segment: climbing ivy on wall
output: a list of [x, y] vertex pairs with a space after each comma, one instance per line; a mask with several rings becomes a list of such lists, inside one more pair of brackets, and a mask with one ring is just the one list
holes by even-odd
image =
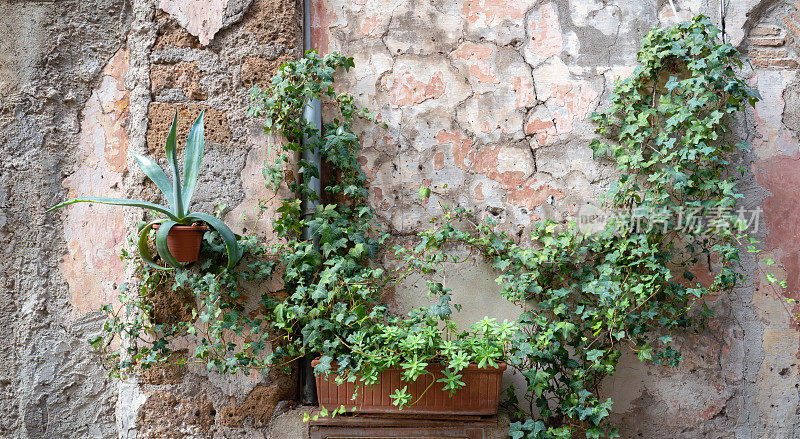
[[719, 31], [702, 15], [690, 22], [650, 31], [642, 42], [638, 66], [630, 76], [616, 83], [608, 108], [592, 116], [601, 137], [590, 142], [596, 158], [616, 164], [618, 176], [602, 199], [601, 210], [608, 220], [592, 233], [574, 223], [560, 224], [546, 219], [536, 224], [528, 242], [500, 232], [491, 218], [478, 223], [472, 230], [458, 230], [453, 223], [470, 223], [471, 213], [463, 208], [443, 206], [444, 216], [434, 221], [434, 227], [421, 235], [428, 251], [439, 251], [448, 244], [460, 243], [481, 251], [501, 274], [497, 279], [502, 296], [524, 308], [508, 362], [524, 375], [527, 386], [522, 400], [509, 388], [507, 405], [512, 414], [511, 437], [532, 439], [618, 437], [617, 430], [606, 422], [614, 401], [600, 396], [602, 380], [615, 372], [623, 352], [635, 352], [640, 360], [675, 367], [682, 357], [672, 341], [672, 334], [702, 323], [711, 313], [702, 301], [706, 296], [732, 290], [745, 278], [736, 268], [743, 245], [754, 251], [747, 233], [747, 218], [734, 207], [742, 195], [737, 190], [729, 159], [736, 150], [746, 150], [748, 145], [736, 139], [730, 128], [735, 114], [755, 104], [760, 96], [735, 74], [743, 64], [736, 48], [719, 42]]
[[[273, 329], [286, 343], [274, 351], [269, 361], [285, 362], [311, 354], [320, 356], [314, 372], [321, 374], [335, 372], [339, 381], [346, 379], [366, 386], [376, 383], [382, 370], [400, 366], [406, 383], [432, 373], [426, 367], [437, 362], [444, 365], [444, 376], [437, 385], [452, 392], [464, 386], [460, 372], [471, 363], [495, 368], [505, 357], [517, 325], [488, 318], [465, 330], [459, 330], [451, 319], [450, 294], [441, 282], [429, 281], [428, 288], [435, 300], [431, 306], [417, 308], [404, 316], [394, 312], [384, 304], [387, 291], [412, 273], [434, 272], [447, 255], [424, 258], [417, 252], [387, 244], [391, 236], [375, 221], [372, 207], [368, 204], [367, 179], [358, 162], [361, 144], [353, 126], [357, 118], [374, 125], [378, 123], [373, 113], [354, 105], [352, 95], [337, 92], [333, 85], [336, 68], [353, 68], [353, 59], [334, 53], [321, 57], [309, 51], [304, 58], [286, 63], [266, 90], [254, 89], [251, 115], [264, 118], [266, 133], [281, 135], [283, 151], [276, 162], [265, 169], [268, 182], [276, 191], [284, 183], [292, 194], [283, 199], [273, 226], [283, 242], [275, 250], [283, 270], [282, 280], [289, 295], [287, 299], [264, 301]], [[320, 170], [314, 163], [301, 159], [298, 163], [300, 176], [286, 178], [285, 169], [290, 162], [289, 154], [317, 150], [328, 169], [321, 198], [310, 186], [311, 178], [320, 178]], [[329, 105], [329, 120], [321, 129], [302, 117], [304, 106], [310, 99], [320, 99]], [[405, 384], [400, 384], [392, 395], [393, 403], [400, 408], [415, 403]], [[396, 268], [388, 269], [377, 262], [391, 248], [400, 262]], [[302, 210], [301, 199], [321, 202], [316, 209], [305, 215]]]
[[[196, 347], [191, 359], [221, 373], [281, 368], [311, 353], [321, 356], [316, 373], [330, 373], [369, 386], [386, 367], [401, 367], [405, 381], [416, 381], [435, 362], [445, 366], [444, 378], [436, 384], [455, 393], [462, 385], [460, 373], [469, 362], [492, 368], [504, 360], [521, 372], [527, 381], [520, 400], [512, 389], [506, 394], [513, 438], [616, 437], [618, 432], [606, 422], [613, 402], [600, 396], [600, 382], [614, 373], [623, 352], [635, 352], [641, 360], [674, 366], [682, 359], [671, 338], [674, 332], [702, 322], [709, 315], [703, 297], [734, 288], [743, 278], [736, 270], [741, 245], [748, 243], [745, 220], [734, 210], [739, 197], [728, 157], [747, 144], [736, 140], [730, 128], [735, 114], [755, 104], [759, 95], [735, 74], [743, 64], [735, 47], [719, 43], [719, 31], [702, 15], [687, 23], [652, 31], [644, 38], [634, 73], [616, 84], [607, 109], [593, 115], [600, 137], [590, 144], [598, 159], [615, 163], [619, 176], [601, 200], [603, 212], [614, 214], [597, 231], [587, 232], [573, 223], [538, 222], [528, 240], [502, 233], [492, 219], [476, 220], [468, 209], [441, 204], [442, 213], [419, 235], [413, 248], [390, 245], [391, 235], [378, 224], [368, 203], [367, 180], [358, 162], [360, 142], [353, 126], [357, 119], [378, 124], [376, 117], [333, 86], [336, 70], [353, 68], [353, 60], [334, 53], [321, 58], [313, 52], [285, 64], [266, 89], [253, 89], [251, 116], [264, 119], [266, 132], [279, 135], [281, 147], [277, 162], [266, 164], [264, 175], [268, 188], [288, 187], [273, 224], [280, 242], [266, 246], [253, 237], [238, 237], [245, 256], [233, 270], [219, 263], [225, 247], [212, 231], [205, 236], [203, 263], [164, 274], [139, 264], [139, 294], [122, 294], [122, 307], [107, 306], [106, 333], [93, 341], [115, 373], [159, 367], [175, 362], [174, 341], [193, 337]], [[461, 331], [451, 320], [454, 308], [446, 284], [435, 276], [445, 262], [460, 262], [450, 251], [456, 246], [466, 246], [483, 254], [499, 272], [500, 295], [524, 309], [518, 322], [497, 322], [489, 317]], [[434, 303], [400, 316], [383, 303], [386, 291], [413, 273], [426, 276]], [[187, 295], [184, 319], [154, 320], [154, 295], [165, 288]], [[320, 129], [302, 118], [305, 103], [314, 98], [325, 100], [334, 115]], [[321, 168], [301, 158], [292, 172], [292, 158], [307, 150], [319, 151], [328, 170], [321, 198], [311, 187], [311, 178], [320, 178]], [[262, 291], [259, 303], [246, 300], [254, 282], [280, 276], [284, 287], [278, 291]], [[414, 403], [401, 383], [392, 398], [399, 408]], [[388, 251], [397, 262], [390, 268], [379, 263]], [[320, 206], [304, 213], [302, 198]], [[422, 188], [420, 198], [430, 197], [430, 190]]]
[[[243, 259], [233, 270], [219, 264], [221, 247], [217, 234], [208, 232], [203, 246], [203, 263], [164, 274], [144, 265], [137, 266], [137, 274], [142, 280], [137, 294], [121, 294], [122, 307], [107, 306], [106, 333], [92, 341], [103, 353], [113, 373], [119, 374], [176, 364], [174, 345], [192, 336], [196, 345], [192, 360], [178, 359], [178, 363], [201, 362], [213, 371], [224, 373], [285, 368], [309, 354], [320, 356], [315, 371], [320, 374], [335, 373], [339, 379], [358, 380], [360, 386], [376, 383], [382, 370], [392, 367], [402, 367], [404, 383], [433, 373], [426, 366], [442, 362], [444, 376], [436, 384], [452, 393], [464, 386], [461, 371], [470, 364], [494, 368], [507, 357], [517, 324], [487, 318], [466, 329], [459, 329], [451, 319], [450, 293], [441, 282], [431, 281], [427, 284], [434, 299], [431, 306], [422, 306], [402, 316], [383, 304], [387, 290], [413, 273], [432, 273], [448, 257], [443, 253], [423, 257], [422, 252], [393, 247], [399, 266], [390, 270], [377, 263], [379, 252], [387, 252], [389, 233], [382, 232], [367, 201], [366, 179], [358, 161], [360, 143], [352, 128], [356, 117], [376, 124], [373, 114], [355, 106], [351, 95], [337, 92], [333, 86], [335, 70], [352, 67], [354, 60], [334, 53], [321, 57], [311, 51], [301, 59], [285, 63], [268, 89], [254, 89], [250, 116], [263, 118], [265, 131], [282, 139], [276, 163], [267, 163], [263, 173], [268, 187], [276, 191], [285, 187], [289, 193], [282, 199], [272, 226], [280, 240], [269, 247], [250, 237], [238, 237]], [[184, 319], [155, 320], [156, 296], [170, 290], [187, 296]], [[321, 197], [311, 187], [311, 178], [320, 178], [320, 167], [301, 158], [297, 163], [298, 176], [291, 169], [292, 156], [311, 150], [318, 150], [329, 170]], [[303, 118], [303, 109], [309, 99], [322, 99], [336, 115], [320, 129]], [[278, 291], [264, 291], [256, 307], [246, 299], [255, 291], [251, 282], [270, 279], [279, 275], [283, 287]], [[399, 408], [415, 403], [406, 384], [399, 384], [391, 398]], [[303, 212], [302, 199], [320, 204], [309, 212]], [[114, 341], [124, 341], [118, 349]]]
[[[738, 51], [729, 44], [721, 44], [719, 33], [706, 16], [664, 29], [654, 28], [644, 38], [638, 56], [639, 65], [630, 76], [616, 83], [607, 109], [592, 115], [601, 136], [590, 144], [597, 158], [614, 162], [620, 175], [603, 198], [604, 211], [616, 213], [598, 233], [584, 234], [573, 224], [563, 228], [547, 220], [537, 225], [531, 239], [537, 245], [527, 249], [505, 235], [494, 232], [489, 225], [479, 228], [479, 245], [503, 273], [500, 279], [503, 296], [527, 308], [519, 322], [524, 333], [518, 341], [514, 364], [522, 370], [528, 385], [525, 402], [508, 395], [518, 421], [511, 425], [513, 438], [614, 437], [617, 431], [603, 422], [609, 416], [612, 400], [600, 398], [599, 387], [604, 378], [614, 373], [623, 352], [635, 352], [641, 360], [676, 366], [682, 355], [672, 347], [671, 333], [704, 318], [709, 312], [701, 300], [707, 295], [733, 289], [744, 277], [735, 270], [741, 244], [747, 240], [746, 223], [733, 208], [742, 196], [737, 190], [729, 159], [734, 150], [748, 148], [744, 142], [737, 141], [730, 128], [735, 114], [756, 103], [759, 94], [735, 75], [742, 64]], [[712, 272], [714, 281], [700, 283], [699, 271]], [[526, 410], [535, 416], [525, 420]]]

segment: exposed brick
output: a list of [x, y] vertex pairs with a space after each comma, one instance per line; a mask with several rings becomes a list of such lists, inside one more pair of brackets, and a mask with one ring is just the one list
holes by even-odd
[[[192, 317], [191, 310], [195, 303], [192, 295], [179, 290], [174, 290], [170, 287], [162, 286], [145, 297], [146, 302], [154, 308], [150, 311], [153, 322], [157, 324], [174, 324], [182, 322], [190, 321]], [[150, 249], [154, 253], [155, 249]]]
[[757, 49], [748, 51], [748, 56], [751, 58], [786, 58], [788, 55], [788, 51], [784, 49], [772, 50], [766, 49]]
[[794, 68], [798, 68], [798, 63], [795, 59], [787, 58], [783, 58], [779, 59], [773, 59], [769, 60], [769, 64], [771, 67]]
[[207, 98], [207, 94], [201, 89], [200, 84], [201, 73], [194, 61], [189, 62], [183, 62], [172, 65], [155, 65], [151, 66], [150, 76], [151, 80], [151, 90], [153, 95], [157, 95], [165, 89], [181, 89], [186, 97], [193, 100], [203, 100]]
[[172, 353], [168, 358], [167, 365], [144, 370], [139, 373], [139, 379], [142, 383], [154, 385], [177, 384], [181, 383], [186, 372], [186, 364], [175, 364], [182, 359], [186, 359], [188, 354], [188, 350], [184, 349]]
[[779, 58], [775, 59], [771, 58], [756, 58], [751, 60], [751, 62], [754, 67], [761, 68], [767, 68], [784, 69], [797, 68], [799, 64], [797, 60], [790, 58]]
[[149, 154], [159, 157], [164, 157], [164, 145], [175, 111], [178, 110], [178, 147], [183, 149], [191, 125], [202, 109], [206, 110], [204, 121], [206, 143], [227, 144], [231, 139], [231, 134], [225, 113], [217, 109], [198, 104], [190, 104], [182, 103], [178, 104], [156, 102], [149, 104], [148, 113], [149, 123], [147, 133], [147, 142]]
[[781, 46], [786, 42], [784, 37], [772, 37], [770, 38], [754, 38], [750, 39], [750, 43], [757, 46], [763, 46], [774, 47]]
[[254, 426], [258, 428], [266, 426], [272, 416], [279, 401], [288, 399], [293, 396], [295, 388], [293, 379], [289, 376], [285, 376], [278, 382], [272, 383], [268, 385], [259, 385], [255, 387], [240, 405], [237, 405], [234, 400], [232, 405], [222, 408], [220, 414], [220, 424], [229, 427], [241, 427], [243, 421], [249, 417], [252, 418]]
[[753, 28], [750, 32], [750, 36], [774, 36], [779, 35], [781, 30], [779, 28], [771, 26], [758, 26]]
[[244, 29], [253, 34], [261, 44], [274, 44], [291, 47], [296, 45], [300, 30], [299, 14], [300, 8], [296, 0], [255, 0], [244, 20]]
[[[786, 25], [789, 30], [794, 37], [795, 41], [800, 35], [800, 28], [797, 23], [786, 15], [781, 13], [781, 18]], [[796, 12], [792, 12], [791, 15], [796, 20], [798, 19], [798, 15]]]

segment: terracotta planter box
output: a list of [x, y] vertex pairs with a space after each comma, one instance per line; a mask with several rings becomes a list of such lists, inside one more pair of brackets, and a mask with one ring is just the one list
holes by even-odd
[[[198, 260], [204, 233], [208, 230], [208, 226], [204, 225], [193, 225], [189, 226], [179, 225], [174, 225], [169, 231], [167, 238], [167, 246], [170, 253], [178, 262], [185, 263], [194, 262]], [[155, 224], [152, 229], [158, 230], [159, 224]]]
[[[431, 382], [444, 377], [441, 372], [442, 366], [428, 366], [428, 371], [433, 372], [433, 376], [429, 375], [422, 376], [415, 382], [406, 382], [401, 380], [402, 369], [398, 368], [387, 369], [380, 374], [379, 382], [370, 387], [362, 384], [356, 399], [351, 399], [356, 383], [346, 382], [337, 386], [334, 374], [316, 376], [317, 395], [320, 405], [330, 410], [343, 405], [349, 410], [355, 406], [358, 413], [431, 414], [473, 415], [493, 415], [497, 413], [503, 373], [507, 366], [503, 363], [498, 363], [499, 368], [486, 368], [480, 369], [474, 364], [461, 371], [463, 381], [466, 385], [457, 391], [450, 397], [449, 391], [442, 390], [444, 383], [435, 382], [429, 387]], [[417, 403], [399, 410], [393, 405], [390, 396], [397, 389], [407, 386], [413, 402], [422, 396]], [[315, 359], [311, 365], [319, 364]]]

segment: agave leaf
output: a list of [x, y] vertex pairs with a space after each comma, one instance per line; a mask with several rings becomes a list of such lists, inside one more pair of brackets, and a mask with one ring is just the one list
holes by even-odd
[[196, 185], [200, 170], [201, 163], [204, 153], [204, 109], [194, 123], [189, 132], [184, 152], [183, 188], [182, 187], [183, 208], [188, 211], [192, 196]]
[[172, 268], [163, 267], [157, 264], [150, 253], [148, 243], [149, 232], [155, 224], [162, 222], [164, 220], [158, 220], [148, 224], [140, 230], [138, 245], [139, 252], [142, 259], [147, 265], [159, 270], [171, 270]]
[[205, 222], [218, 232], [225, 243], [228, 259], [227, 269], [233, 268], [242, 256], [242, 251], [239, 247], [237, 241], [236, 236], [223, 221], [216, 217], [205, 213], [197, 212], [193, 212], [187, 215], [187, 219], [191, 219], [193, 218]]
[[175, 221], [169, 220], [162, 222], [156, 233], [156, 248], [158, 253], [165, 262], [172, 267], [181, 268], [182, 266], [172, 255], [169, 251], [167, 241], [167, 237], [170, 229], [177, 224]]
[[175, 221], [180, 221], [181, 219], [175, 216], [169, 208], [153, 203], [142, 201], [127, 199], [104, 197], [83, 197], [69, 200], [56, 205], [46, 210], [48, 212], [74, 203], [83, 202], [93, 202], [102, 204], [119, 205], [142, 208], [152, 210], [163, 214]]
[[185, 212], [183, 204], [180, 173], [177, 156], [177, 112], [176, 110], [174, 117], [165, 145], [166, 157], [173, 172], [173, 182], [172, 182], [174, 198], [174, 203], [173, 207], [175, 215], [179, 218], [185, 218]]
[[165, 196], [169, 205], [173, 207], [175, 206], [174, 193], [172, 183], [163, 170], [157, 163], [148, 157], [132, 151], [131, 153], [144, 173], [152, 180]]

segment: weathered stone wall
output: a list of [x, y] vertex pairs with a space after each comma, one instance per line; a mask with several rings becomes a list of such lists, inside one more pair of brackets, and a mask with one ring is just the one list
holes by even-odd
[[[148, 1], [134, 2], [134, 27], [142, 30], [129, 35], [130, 67], [131, 118], [137, 113], [136, 125], [129, 126], [129, 148], [163, 159], [163, 146], [168, 128], [176, 111], [179, 119], [178, 142], [181, 148], [192, 121], [205, 108], [206, 151], [195, 197], [195, 209], [211, 212], [217, 203], [228, 205], [226, 221], [239, 231], [255, 232], [268, 239], [272, 236], [268, 214], [255, 231], [259, 200], [270, 197], [259, 171], [270, 154], [270, 142], [259, 125], [246, 117], [250, 87], [268, 81], [282, 60], [300, 55], [301, 15], [298, 2], [291, 0], [260, 0], [188, 2], [163, 0], [156, 4]], [[123, 384], [117, 413], [120, 437], [269, 437], [268, 426], [279, 405], [295, 396], [296, 377], [279, 374], [222, 376], [208, 373], [203, 365], [190, 365], [182, 369], [143, 375]], [[166, 297], [158, 302], [164, 316], [180, 315], [182, 304], [180, 297]], [[128, 189], [134, 196], [152, 194], [152, 187], [143, 187], [140, 179]], [[128, 222], [128, 230], [141, 218], [137, 212]], [[193, 352], [196, 346], [187, 339], [186, 352]]]
[[[125, 60], [113, 56], [124, 43], [131, 11], [122, 1], [67, 1], [51, 2], [0, 2], [0, 151], [0, 297], [0, 437], [40, 438], [73, 437], [112, 437], [115, 433], [114, 403], [117, 391], [91, 353], [87, 341], [98, 332], [101, 324], [98, 313], [84, 313], [92, 300], [78, 293], [89, 288], [106, 296], [121, 272], [114, 262], [113, 245], [122, 235], [111, 214], [100, 212], [93, 220], [105, 221], [89, 233], [80, 232], [80, 217], [56, 221], [43, 210], [64, 198], [67, 187], [96, 183], [97, 191], [109, 192], [124, 162], [124, 154], [115, 154], [119, 139], [109, 138], [111, 149], [107, 155], [95, 141], [99, 133], [89, 127], [105, 125], [113, 137], [120, 134], [114, 127], [124, 108], [124, 87], [119, 88], [119, 69]], [[86, 254], [78, 241], [87, 236], [100, 247], [97, 254]], [[84, 272], [70, 272], [70, 266], [82, 265]], [[103, 105], [120, 102], [120, 107]]]
[[[218, 201], [228, 205], [227, 222], [270, 239], [270, 220], [254, 221], [259, 199], [269, 198], [260, 173], [271, 141], [246, 114], [249, 87], [267, 80], [283, 60], [299, 55], [301, 11], [297, 0], [133, 0], [129, 2], [64, 0], [57, 2], [5, 1], [0, 8], [0, 188], [0, 322], [5, 330], [0, 346], [0, 437], [28, 438], [53, 437], [304, 437], [299, 410], [284, 412], [281, 401], [293, 396], [294, 379], [278, 375], [218, 377], [196, 365], [150, 373], [121, 382], [108, 379], [86, 342], [101, 329], [97, 307], [114, 299], [116, 287], [132, 277], [116, 256], [142, 213], [82, 204], [45, 216], [44, 208], [73, 195], [154, 197], [127, 151], [160, 155], [171, 116], [178, 110], [181, 144], [193, 117], [206, 108], [207, 153], [196, 197], [198, 209], [211, 210]], [[422, 226], [441, 200], [491, 215], [510, 230], [524, 234], [538, 218], [568, 218], [601, 193], [614, 176], [613, 170], [594, 161], [587, 146], [593, 135], [588, 115], [604, 103], [616, 78], [632, 71], [639, 40], [652, 25], [667, 25], [701, 11], [720, 24], [719, 0], [674, 0], [678, 18], [669, 1], [529, 0], [378, 1], [312, 0], [312, 39], [321, 52], [338, 50], [356, 58], [356, 68], [340, 84], [388, 123], [388, 129], [365, 128], [363, 165], [371, 181], [373, 206], [400, 239]], [[718, 317], [705, 333], [680, 337], [686, 359], [678, 369], [648, 367], [630, 357], [604, 388], [615, 399], [614, 418], [626, 437], [669, 438], [686, 437], [787, 438], [800, 436], [799, 339], [780, 297], [762, 281], [752, 260], [744, 265], [756, 284], [707, 301]], [[746, 208], [763, 207], [761, 229], [768, 251], [789, 286], [785, 296], [800, 299], [799, 225], [800, 89], [797, 72], [800, 49], [800, 5], [790, 0], [725, 0], [725, 35], [752, 58], [752, 67], [743, 71], [765, 99], [739, 120], [739, 133], [753, 143], [753, 152], [736, 159], [751, 172], [742, 178]], [[494, 299], [492, 270], [477, 260], [447, 272], [456, 301], [464, 303], [463, 324], [483, 316], [513, 317], [516, 310]], [[399, 308], [415, 306], [422, 298], [413, 280], [395, 293]], [[180, 315], [178, 297], [164, 296], [160, 305], [163, 317]], [[435, 190], [431, 200], [421, 204], [416, 194], [421, 182]]]
[[[102, 316], [97, 307], [115, 300], [118, 285], [133, 280], [118, 253], [143, 216], [142, 212], [81, 203], [45, 216], [44, 209], [66, 198], [78, 195], [129, 197], [161, 202], [129, 155], [130, 150], [162, 158], [166, 132], [177, 109], [179, 122], [179, 145], [183, 145], [188, 128], [201, 109], [206, 109], [206, 153], [193, 207], [210, 212], [218, 202], [228, 205], [227, 221], [235, 230], [253, 231], [270, 240], [270, 213], [256, 225], [259, 200], [271, 197], [260, 173], [271, 143], [258, 124], [246, 118], [250, 87], [268, 80], [283, 60], [300, 55], [301, 4], [294, 0], [252, 0], [162, 1], [134, 0], [130, 2], [0, 2], [0, 27], [5, 35], [0, 43], [0, 183], [0, 239], [2, 243], [0, 321], [9, 332], [0, 342], [0, 437], [36, 438], [121, 437], [270, 437], [269, 424], [285, 401], [294, 398], [296, 377], [279, 374], [223, 377], [208, 374], [202, 364], [154, 371], [121, 382], [108, 378], [87, 341], [101, 330]], [[180, 318], [185, 300], [166, 291], [159, 298], [157, 319]], [[274, 437], [299, 436], [277, 422]], [[195, 348], [188, 340], [182, 356]]]
[[[634, 70], [639, 42], [651, 26], [666, 25], [702, 12], [721, 25], [719, 1], [678, 1], [641, 1], [549, 0], [508, 1], [472, 0], [448, 1], [371, 1], [319, 0], [314, 3], [313, 41], [322, 52], [340, 51], [356, 58], [356, 68], [342, 78], [342, 88], [356, 94], [359, 103], [376, 110], [389, 129], [365, 129], [362, 162], [371, 181], [373, 205], [399, 238], [424, 226], [439, 200], [472, 208], [480, 214], [494, 216], [506, 229], [523, 234], [539, 218], [569, 219], [604, 190], [615, 177], [614, 170], [593, 160], [588, 145], [594, 130], [587, 117], [607, 100], [615, 79]], [[800, 437], [798, 390], [798, 332], [791, 322], [781, 296], [797, 298], [800, 293], [798, 194], [798, 99], [797, 54], [800, 49], [800, 5], [790, 1], [726, 0], [724, 7], [726, 37], [754, 59], [743, 71], [765, 99], [738, 121], [738, 132], [753, 144], [753, 152], [736, 159], [750, 171], [739, 183], [747, 197], [742, 204], [746, 209], [764, 208], [759, 232], [789, 285], [788, 291], [776, 291], [759, 278], [754, 261], [745, 261], [744, 267], [756, 284], [707, 301], [718, 316], [704, 333], [679, 337], [686, 358], [677, 369], [645, 366], [631, 355], [604, 388], [615, 401], [613, 422], [622, 427], [623, 437], [669, 438], [726, 437]], [[465, 323], [484, 313], [498, 317], [513, 316], [514, 311], [484, 297], [496, 292], [489, 269], [475, 260], [466, 278], [460, 268], [448, 274], [455, 301], [463, 302], [465, 310], [459, 318]], [[403, 308], [423, 297], [413, 283], [396, 292], [396, 303]], [[430, 201], [420, 203], [416, 191], [424, 183], [435, 192]]]

